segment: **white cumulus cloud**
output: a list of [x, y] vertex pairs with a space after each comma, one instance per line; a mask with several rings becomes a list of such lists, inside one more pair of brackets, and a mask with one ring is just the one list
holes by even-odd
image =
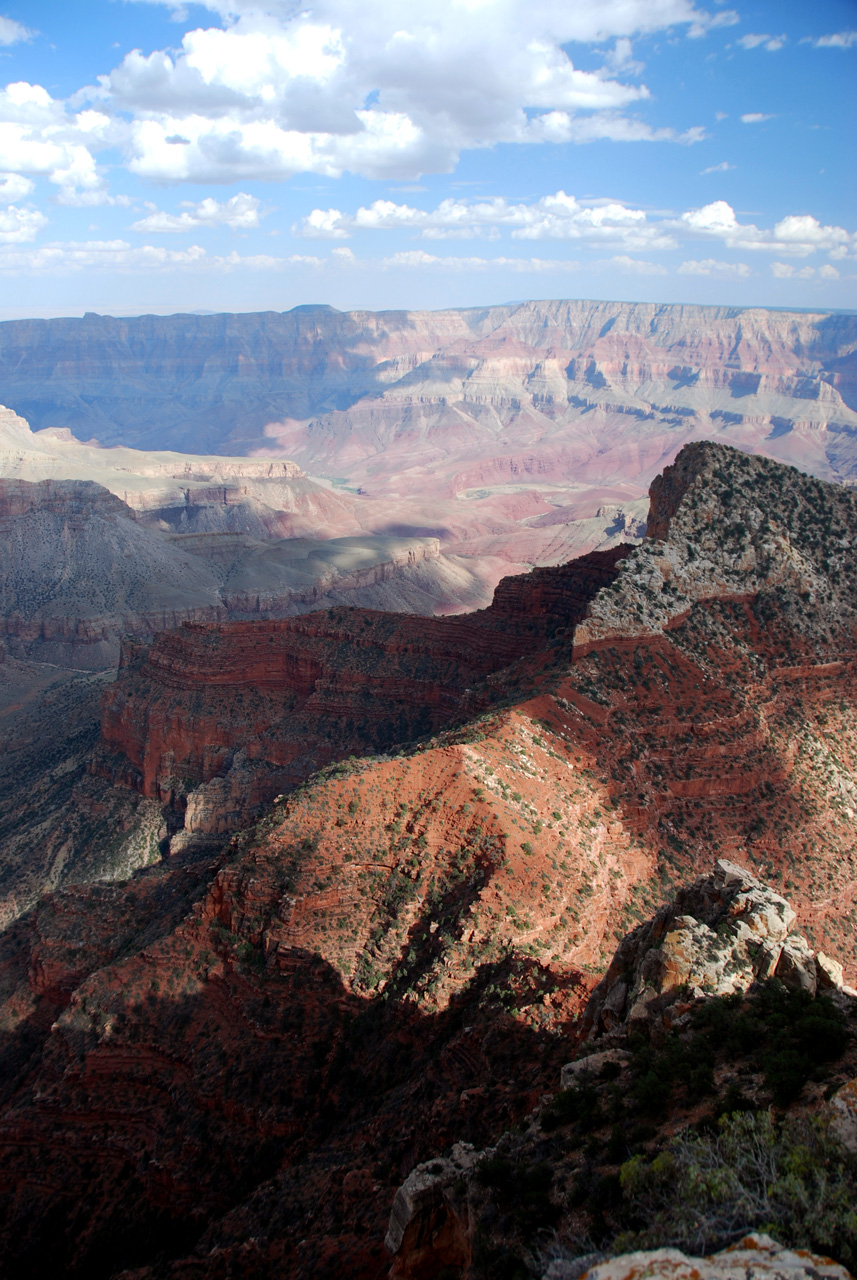
[[[368, 176], [408, 179], [429, 171], [450, 171], [462, 150], [504, 143], [586, 142], [594, 139], [693, 142], [703, 135], [701, 127], [655, 129], [632, 112], [650, 97], [647, 86], [632, 81], [641, 68], [632, 59], [632, 37], [679, 26], [705, 31], [727, 20], [724, 14], [713, 17], [686, 0], [579, 0], [563, 6], [544, 0], [525, 5], [502, 0], [428, 0], [409, 11], [393, 0], [367, 0], [357, 8], [344, 0], [321, 0], [309, 10], [288, 4], [209, 4], [225, 25], [186, 32], [178, 49], [129, 53], [113, 71], [101, 78], [95, 95], [105, 105], [130, 116], [127, 144], [131, 170], [155, 181], [219, 182], [282, 179], [301, 171], [337, 176], [348, 170]], [[598, 42], [615, 42], [600, 70], [577, 68], [566, 48], [571, 41]]]
[[[382, 198], [351, 213], [334, 208], [313, 210], [291, 228], [294, 235], [316, 239], [345, 240], [362, 231], [404, 231], [423, 240], [478, 238], [498, 239], [505, 232], [511, 239], [571, 241], [590, 247], [615, 247], [628, 252], [675, 249], [685, 241], [717, 240], [731, 249], [765, 251], [802, 258], [821, 251], [834, 258], [847, 257], [857, 249], [857, 235], [837, 226], [824, 225], [810, 214], [789, 214], [768, 229], [740, 221], [729, 203], [720, 199], [676, 217], [656, 216], [610, 199], [579, 199], [560, 191], [527, 204], [498, 197], [482, 200], [448, 198], [430, 210]], [[710, 273], [714, 259], [704, 259]]]
[[0, 203], [10, 203], [25, 198], [34, 190], [34, 182], [20, 174], [0, 174]]
[[601, 264], [618, 268], [624, 274], [647, 276], [658, 276], [667, 275], [668, 271], [663, 265], [640, 259], [633, 259], [627, 255], [617, 255]]
[[825, 264], [818, 268], [808, 266], [797, 268], [791, 264], [776, 261], [771, 264], [771, 272], [776, 278], [805, 280], [816, 278], [827, 281], [831, 281], [840, 279], [840, 274], [831, 264]]
[[773, 118], [771, 114], [756, 112], [741, 114], [740, 120], [746, 124], [753, 124], [760, 123]]
[[771, 265], [771, 272], [776, 278], [791, 279], [800, 279], [804, 280], [813, 278], [816, 273], [815, 269], [810, 266], [798, 268], [788, 263], [783, 263], [775, 261]]
[[749, 50], [762, 47], [769, 52], [776, 52], [783, 48], [788, 39], [786, 35], [773, 36], [767, 34], [747, 34], [739, 38], [738, 42], [744, 49]]
[[63, 102], [55, 99], [41, 86], [20, 81], [8, 84], [0, 93], [0, 171], [23, 176], [43, 176], [59, 187], [61, 202], [72, 203], [75, 193], [90, 192], [92, 197], [86, 203], [104, 202], [95, 194], [106, 190], [103, 178], [98, 172], [94, 152], [110, 145], [120, 137], [123, 128], [102, 111], [89, 109], [73, 112]]
[[221, 203], [210, 196], [197, 203], [182, 201], [183, 213], [171, 214], [152, 208], [147, 216], [133, 223], [131, 229], [143, 233], [175, 233], [191, 231], [207, 227], [225, 226], [234, 230], [249, 230], [259, 226], [259, 199], [245, 193], [240, 193]]
[[685, 213], [672, 226], [681, 226], [691, 235], [701, 238], [714, 238], [723, 241], [728, 247], [743, 250], [773, 251], [798, 256], [806, 256], [818, 251], [828, 252], [836, 256], [846, 256], [857, 244], [857, 235], [837, 226], [823, 225], [812, 215], [787, 215], [770, 230], [739, 222], [732, 207], [725, 201], [716, 201], [702, 207]]
[[33, 240], [37, 234], [47, 223], [47, 218], [41, 213], [35, 210], [23, 209], [11, 205], [6, 209], [0, 212], [0, 243], [8, 244], [13, 243], [24, 243]]
[[480, 201], [470, 201], [448, 198], [431, 211], [380, 199], [350, 215], [335, 209], [315, 209], [293, 228], [293, 233], [312, 238], [345, 239], [357, 231], [402, 229], [410, 231], [425, 239], [456, 239], [499, 234], [501, 229], [508, 230], [513, 239], [541, 240], [546, 239], [577, 241], [635, 249], [660, 249], [674, 247], [675, 240], [657, 225], [648, 223], [645, 211], [631, 208], [614, 201], [581, 202], [561, 190], [530, 204], [512, 203], [501, 197]]

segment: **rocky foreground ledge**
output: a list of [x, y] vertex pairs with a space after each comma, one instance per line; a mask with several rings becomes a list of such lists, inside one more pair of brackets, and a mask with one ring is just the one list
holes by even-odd
[[782, 1248], [770, 1236], [752, 1233], [736, 1244], [707, 1257], [691, 1257], [679, 1250], [666, 1248], [652, 1251], [640, 1251], [615, 1257], [596, 1264], [581, 1272], [577, 1263], [561, 1261], [551, 1263], [543, 1280], [740, 1280], [850, 1280], [850, 1273], [832, 1260], [804, 1250], [795, 1251]]
[[[479, 1150], [459, 1141], [446, 1156], [416, 1166], [395, 1196], [385, 1243], [393, 1257], [392, 1280], [428, 1280], [444, 1271], [463, 1276], [486, 1274], [486, 1227], [493, 1223], [497, 1234], [524, 1235], [538, 1220], [555, 1242], [541, 1257], [543, 1280], [736, 1280], [817, 1280], [851, 1275], [841, 1263], [805, 1248], [792, 1249], [764, 1234], [743, 1234], [756, 1225], [752, 1196], [741, 1186], [747, 1170], [728, 1165], [730, 1144], [758, 1145], [776, 1205], [782, 1166], [794, 1162], [793, 1142], [803, 1161], [843, 1162], [853, 1181], [846, 1195], [844, 1237], [857, 1244], [857, 1216], [848, 1197], [857, 1185], [857, 1077], [819, 1089], [797, 1078], [784, 1084], [780, 1076], [795, 1048], [783, 1050], [763, 1079], [735, 1063], [715, 1064], [711, 1083], [727, 1087], [724, 1116], [732, 1104], [736, 1112], [721, 1124], [721, 1137], [698, 1138], [699, 1098], [707, 1089], [694, 1087], [692, 1073], [706, 1070], [718, 1036], [728, 1039], [732, 1031], [767, 1034], [752, 1001], [775, 1008], [774, 1021], [792, 1021], [823, 1040], [840, 1027], [840, 1040], [831, 1055], [857, 1061], [857, 990], [844, 983], [841, 964], [813, 948], [794, 927], [796, 916], [788, 901], [739, 865], [719, 859], [712, 873], [681, 889], [673, 900], [625, 937], [583, 1013], [577, 1056], [562, 1070], [561, 1091], [530, 1116], [524, 1135], [503, 1134], [494, 1147]], [[576, 1208], [606, 1180], [597, 1166], [598, 1135], [620, 1095], [629, 1099], [656, 1086], [658, 1069], [669, 1079], [671, 1060], [673, 1098], [642, 1107], [649, 1115], [660, 1111], [662, 1123], [645, 1153], [622, 1162], [628, 1148], [620, 1126], [613, 1124], [606, 1164], [623, 1166], [613, 1182], [626, 1192], [642, 1185], [652, 1204], [651, 1184], [663, 1180], [693, 1152], [709, 1159], [699, 1221], [716, 1221], [717, 1196], [734, 1181], [739, 1210], [722, 1230], [727, 1247], [701, 1254], [674, 1247], [593, 1253], [562, 1246], [562, 1237], [582, 1239]], [[832, 1174], [827, 1166], [809, 1178], [814, 1188], [800, 1212], [810, 1219], [824, 1195], [818, 1188]], [[559, 1146], [548, 1136], [572, 1124], [567, 1141]], [[692, 1044], [699, 1027], [711, 1028], [707, 1043]], [[577, 1164], [576, 1190], [569, 1194], [568, 1167]], [[691, 1138], [683, 1140], [682, 1123], [695, 1122]], [[571, 1148], [586, 1133], [586, 1155]], [[530, 1242], [530, 1273], [539, 1272]], [[640, 1055], [649, 1074], [640, 1080]], [[657, 1236], [657, 1214], [647, 1230]]]

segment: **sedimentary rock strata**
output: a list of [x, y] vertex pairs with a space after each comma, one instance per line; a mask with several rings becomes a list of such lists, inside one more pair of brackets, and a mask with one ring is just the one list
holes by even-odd
[[[500, 424], [541, 425], [591, 410], [626, 419], [651, 450], [653, 418], [656, 436], [697, 412], [715, 423], [730, 419], [777, 438], [838, 417], [848, 424], [853, 403], [855, 334], [853, 317], [718, 308], [557, 300], [442, 312], [340, 313], [329, 307], [300, 307], [282, 314], [117, 318], [88, 315], [80, 320], [11, 321], [0, 326], [0, 397], [39, 426], [70, 426], [82, 439], [92, 434], [104, 442], [222, 452], [227, 440], [242, 454], [263, 440], [295, 439], [316, 459], [343, 454], [359, 429], [364, 440], [373, 427], [377, 448], [409, 441], [452, 428], [451, 408], [470, 433], [494, 435]], [[527, 455], [512, 448], [478, 463], [471, 454], [469, 484], [486, 483], [489, 469], [527, 471]], [[301, 434], [312, 419], [313, 441]], [[406, 428], [395, 430], [394, 413]]]
[[[359, 536], [321, 540], [271, 536], [264, 527], [248, 533], [243, 516], [236, 530], [190, 526], [198, 531], [175, 531], [161, 519], [151, 522], [106, 488], [89, 480], [0, 480], [0, 644], [11, 654], [73, 668], [104, 669], [117, 665], [121, 635], [150, 636], [187, 620], [214, 621], [231, 617], [288, 616], [324, 604], [377, 599], [400, 609], [416, 603], [429, 610], [482, 599], [482, 583], [441, 556], [437, 539]], [[225, 498], [218, 509], [230, 507]]]
[[[325, 489], [308, 480], [291, 480], [279, 523], [280, 536], [292, 531], [437, 536], [446, 554], [518, 564], [554, 564], [634, 534], [644, 516], [644, 494], [653, 477], [691, 440], [710, 439], [788, 462], [828, 480], [853, 481], [857, 459], [854, 317], [731, 309], [582, 302], [527, 302], [506, 307], [431, 313], [339, 313], [330, 308], [299, 308], [282, 315], [140, 317], [128, 321], [91, 315], [79, 320], [14, 322], [0, 326], [0, 397], [39, 426], [37, 449], [53, 455], [52, 466], [69, 466], [74, 448], [61, 432], [111, 445], [284, 458], [331, 482]], [[231, 462], [230, 504], [213, 502], [221, 468], [197, 457], [194, 468], [211, 476], [209, 500], [200, 503], [201, 486], [175, 477], [171, 501], [151, 500], [167, 520], [187, 528], [275, 526], [282, 506], [274, 485]], [[45, 456], [21, 463], [20, 440], [8, 474], [108, 479], [93, 472], [58, 470], [29, 475], [21, 465], [45, 466]], [[158, 487], [129, 476], [121, 496]], [[104, 467], [111, 460], [104, 450], [90, 450], [86, 466]], [[149, 470], [139, 455], [122, 461], [128, 472]]]
[[[582, 618], [593, 595], [616, 577], [616, 568], [628, 548], [586, 556], [561, 568], [537, 570], [525, 579], [505, 579], [489, 609], [455, 618], [429, 619], [342, 609], [266, 624], [189, 625], [159, 637], [150, 647], [126, 644], [118, 684], [105, 696], [102, 771], [139, 788], [142, 794], [170, 801], [184, 779], [183, 793], [228, 773], [241, 750], [243, 803], [230, 811], [230, 821], [219, 830], [235, 829], [248, 819], [262, 801], [295, 786], [317, 768], [344, 755], [382, 751], [465, 719], [496, 699], [483, 681], [526, 655], [533, 656]], [[189, 829], [205, 829], [203, 812], [213, 808], [198, 797], [186, 816]]]

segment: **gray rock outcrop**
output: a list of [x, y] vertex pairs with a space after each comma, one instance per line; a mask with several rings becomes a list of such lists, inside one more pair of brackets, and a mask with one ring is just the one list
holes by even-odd
[[625, 937], [616, 952], [605, 976], [592, 995], [582, 1021], [585, 1033], [591, 1041], [602, 1035], [673, 1022], [674, 1006], [679, 1000], [730, 995], [746, 991], [753, 983], [775, 976], [790, 988], [804, 990], [813, 995], [820, 986], [856, 994], [842, 984], [842, 966], [820, 953], [816, 956], [805, 937], [793, 930], [796, 914], [784, 898], [745, 869], [724, 859], [718, 861], [712, 874], [679, 891], [674, 900]]

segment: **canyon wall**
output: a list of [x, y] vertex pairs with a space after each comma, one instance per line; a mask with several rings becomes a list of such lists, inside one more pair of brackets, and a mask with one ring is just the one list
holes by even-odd
[[[581, 621], [593, 596], [614, 578], [628, 547], [584, 556], [568, 565], [502, 581], [490, 608], [455, 618], [418, 618], [351, 609], [334, 609], [286, 621], [214, 625], [189, 624], [157, 637], [150, 646], [126, 642], [117, 683], [104, 695], [101, 773], [169, 803], [195, 792], [185, 817], [186, 832], [221, 832], [243, 826], [264, 801], [304, 780], [313, 771], [342, 755], [382, 751], [469, 717], [493, 700], [490, 690], [477, 688], [487, 676], [541, 650], [551, 639]], [[227, 778], [228, 812], [223, 811], [223, 787], [206, 787], [216, 778]]]
[[[346, 477], [380, 493], [393, 474], [420, 472], [441, 471], [432, 489], [454, 492], [523, 480], [577, 479], [648, 483], [666, 458], [699, 433], [790, 461], [833, 480], [854, 475], [857, 419], [857, 320], [849, 315], [577, 301], [530, 302], [495, 308], [433, 312], [341, 313], [327, 307], [299, 307], [288, 313], [229, 315], [14, 321], [0, 324], [0, 398], [38, 427], [69, 427], [81, 440], [94, 434], [102, 443], [209, 453], [283, 453], [314, 474]], [[610, 444], [595, 451], [587, 444], [594, 430]]]
[[687, 390], [720, 389], [742, 409], [763, 393], [804, 401], [808, 418], [816, 401], [854, 400], [857, 327], [854, 317], [722, 308], [575, 301], [526, 303], [494, 308], [432, 312], [339, 312], [327, 306], [303, 306], [286, 313], [117, 318], [88, 314], [82, 319], [11, 321], [0, 324], [0, 398], [39, 427], [68, 426], [82, 438], [94, 433], [102, 442], [220, 453], [228, 440], [250, 446], [268, 423], [284, 418], [299, 420], [349, 408], [365, 397], [388, 396], [394, 387], [406, 401], [431, 382], [449, 398], [499, 408], [523, 389], [523, 404], [568, 408], [568, 383], [580, 384], [597, 403], [605, 385], [631, 395], [649, 384], [670, 385], [681, 403]]

